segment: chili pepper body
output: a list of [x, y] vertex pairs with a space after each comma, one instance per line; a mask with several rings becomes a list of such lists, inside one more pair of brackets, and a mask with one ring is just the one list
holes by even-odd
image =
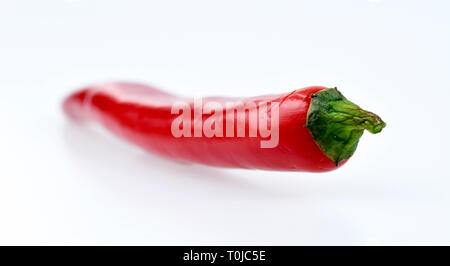
[[[178, 102], [187, 102], [191, 109], [191, 117], [195, 117], [195, 101], [187, 98], [179, 97], [145, 85], [133, 83], [117, 82], [90, 86], [72, 94], [63, 102], [63, 109], [74, 120], [91, 120], [99, 123], [115, 134], [149, 151], [172, 159], [214, 166], [253, 169], [318, 172], [323, 172], [333, 170], [341, 166], [353, 153], [360, 135], [358, 137], [352, 151], [348, 152], [348, 147], [338, 151], [339, 156], [335, 156], [337, 148], [336, 143], [328, 147], [328, 142], [333, 142], [343, 131], [340, 124], [328, 124], [340, 126], [332, 131], [323, 130], [323, 126], [329, 119], [317, 112], [311, 114], [311, 109], [320, 109], [321, 102], [311, 105], [313, 99], [318, 92], [320, 97], [337, 97], [325, 95], [329, 88], [316, 86], [295, 90], [289, 93], [246, 98], [207, 97], [202, 99], [203, 106], [210, 102], [226, 103], [233, 102], [251, 103], [256, 105], [276, 103], [278, 107], [279, 130], [278, 145], [272, 148], [261, 148], [261, 141], [267, 139], [260, 136], [250, 137], [249, 113], [240, 117], [236, 116], [235, 126], [244, 119], [247, 134], [238, 138], [236, 128], [232, 137], [204, 136], [194, 136], [195, 121], [192, 121], [192, 137], [175, 137], [172, 130], [173, 120], [180, 116], [171, 109]], [[379, 127], [373, 133], [381, 131], [385, 124], [380, 120], [370, 122], [372, 127]], [[355, 137], [355, 121], [340, 145], [345, 141], [346, 136]], [[364, 121], [358, 121], [358, 126], [368, 122], [362, 115], [355, 115]], [[202, 115], [201, 119], [203, 123], [211, 115]], [[342, 121], [333, 116], [333, 121]], [[226, 118], [226, 109], [222, 116]], [[225, 121], [223, 125], [224, 131], [226, 126]], [[348, 113], [347, 107], [343, 112]]]

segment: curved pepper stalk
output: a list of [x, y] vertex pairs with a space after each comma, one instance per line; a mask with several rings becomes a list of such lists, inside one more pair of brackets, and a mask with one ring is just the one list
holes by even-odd
[[374, 134], [379, 133], [386, 125], [379, 116], [371, 112], [364, 110], [344, 97], [336, 88], [330, 88], [311, 94], [311, 103], [308, 111], [306, 128], [308, 128], [313, 138], [324, 153], [328, 157], [334, 162], [336, 166], [341, 162], [351, 157], [356, 150], [359, 140], [365, 129]]

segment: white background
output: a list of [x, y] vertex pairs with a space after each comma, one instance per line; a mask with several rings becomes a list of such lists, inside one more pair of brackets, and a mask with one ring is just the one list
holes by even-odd
[[[0, 9], [0, 244], [259, 244], [263, 245], [344, 244], [358, 245], [377, 244], [450, 244], [450, 173], [449, 169], [450, 41], [450, 5], [448, 1], [233, 1], [117, 1], [81, 0], [2, 1]], [[380, 115], [387, 123], [385, 130], [379, 135], [364, 134], [353, 158], [337, 171], [321, 174], [236, 170], [178, 164], [156, 157], [122, 141], [100, 129], [74, 125], [64, 117], [60, 107], [63, 97], [81, 86], [97, 82], [114, 80], [141, 81], [187, 96], [214, 95], [245, 96], [284, 92], [311, 85], [336, 86], [352, 101]]]

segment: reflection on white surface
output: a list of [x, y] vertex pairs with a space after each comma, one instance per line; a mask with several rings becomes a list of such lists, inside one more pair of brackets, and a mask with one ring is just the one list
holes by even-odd
[[[0, 244], [362, 244], [379, 244], [450, 243], [449, 185], [448, 157], [450, 128], [447, 122], [449, 91], [449, 22], [447, 2], [393, 1], [278, 1], [277, 5], [259, 1], [229, 1], [220, 3], [208, 1], [60, 1], [4, 1], [0, 5], [0, 163]], [[310, 85], [337, 86], [350, 100], [380, 115], [387, 123], [386, 129], [376, 136], [365, 133], [353, 158], [338, 171], [320, 174], [234, 170], [175, 163], [149, 154], [94, 127], [72, 124], [63, 117], [60, 106], [62, 98], [79, 86], [106, 80], [126, 80], [147, 82], [186, 96], [221, 95], [254, 95], [283, 92]]]

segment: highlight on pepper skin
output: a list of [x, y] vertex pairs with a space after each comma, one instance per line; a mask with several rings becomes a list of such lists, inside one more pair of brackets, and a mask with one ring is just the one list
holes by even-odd
[[316, 86], [308, 87], [277, 95], [268, 95], [246, 98], [209, 97], [192, 99], [180, 97], [143, 84], [120, 82], [89, 86], [70, 95], [64, 102], [63, 107], [68, 116], [77, 121], [90, 120], [100, 124], [113, 133], [151, 152], [173, 160], [179, 160], [220, 167], [288, 171], [325, 172], [339, 168], [353, 155], [365, 129], [377, 135], [386, 125], [379, 116], [362, 108], [348, 100], [335, 88]]

